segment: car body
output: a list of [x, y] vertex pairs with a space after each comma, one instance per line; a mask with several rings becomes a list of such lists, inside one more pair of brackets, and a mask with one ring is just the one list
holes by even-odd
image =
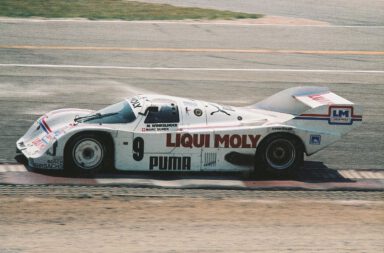
[[29, 166], [42, 169], [66, 169], [78, 171], [95, 172], [104, 167], [112, 167], [118, 170], [135, 171], [246, 171], [252, 169], [245, 161], [247, 157], [253, 157], [254, 167], [277, 174], [289, 173], [296, 170], [301, 166], [304, 154], [311, 155], [340, 139], [348, 132], [362, 122], [362, 108], [328, 90], [326, 87], [294, 87], [275, 94], [258, 103], [244, 107], [225, 106], [214, 103], [191, 99], [160, 95], [138, 95], [98, 111], [71, 108], [52, 111], [41, 116], [17, 142], [17, 147], [28, 159]]

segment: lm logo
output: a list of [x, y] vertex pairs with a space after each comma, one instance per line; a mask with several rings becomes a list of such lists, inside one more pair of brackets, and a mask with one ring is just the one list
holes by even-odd
[[352, 120], [353, 108], [351, 107], [330, 107], [330, 113], [329, 124], [341, 124], [348, 125], [352, 124]]

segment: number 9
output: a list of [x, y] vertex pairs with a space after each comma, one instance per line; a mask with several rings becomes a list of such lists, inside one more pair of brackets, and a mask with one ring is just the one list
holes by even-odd
[[144, 153], [144, 142], [143, 138], [139, 137], [136, 137], [133, 141], [133, 156], [134, 160], [139, 161], [141, 161], [143, 159]]

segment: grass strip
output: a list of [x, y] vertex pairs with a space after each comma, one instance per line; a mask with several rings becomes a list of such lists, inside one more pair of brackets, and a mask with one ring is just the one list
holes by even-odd
[[166, 4], [155, 4], [124, 0], [0, 0], [0, 16], [13, 17], [26, 17], [61, 18], [84, 18], [92, 20], [103, 19], [140, 20], [172, 20], [195, 19], [205, 19], [209, 20], [218, 19], [240, 19], [249, 18], [254, 19], [262, 17], [262, 15], [209, 9], [184, 7], [179, 7]]

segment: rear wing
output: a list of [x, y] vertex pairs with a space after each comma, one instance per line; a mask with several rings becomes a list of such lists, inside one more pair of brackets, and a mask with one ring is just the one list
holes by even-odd
[[318, 94], [296, 95], [293, 95], [294, 98], [306, 105], [312, 108], [315, 108], [324, 105], [340, 104], [347, 105], [352, 105], [354, 104], [350, 101], [333, 93], [328, 90], [329, 91], [325, 91]]
[[249, 108], [260, 109], [272, 111], [289, 114], [298, 115], [311, 108], [313, 108], [311, 103], [305, 103], [305, 97], [314, 95], [323, 94], [329, 92], [329, 89], [325, 87], [305, 86], [303, 87], [295, 87], [284, 90], [277, 93], [253, 105], [249, 106]]
[[268, 110], [282, 113], [291, 114], [293, 117], [290, 124], [313, 130], [328, 131], [343, 133], [348, 132], [350, 128], [335, 127], [345, 125], [355, 127], [361, 123], [363, 110], [361, 106], [357, 105], [350, 101], [332, 92], [327, 87], [314, 87], [308, 86], [306, 87], [296, 87], [284, 90], [271, 96], [256, 104], [249, 106], [249, 108]]

